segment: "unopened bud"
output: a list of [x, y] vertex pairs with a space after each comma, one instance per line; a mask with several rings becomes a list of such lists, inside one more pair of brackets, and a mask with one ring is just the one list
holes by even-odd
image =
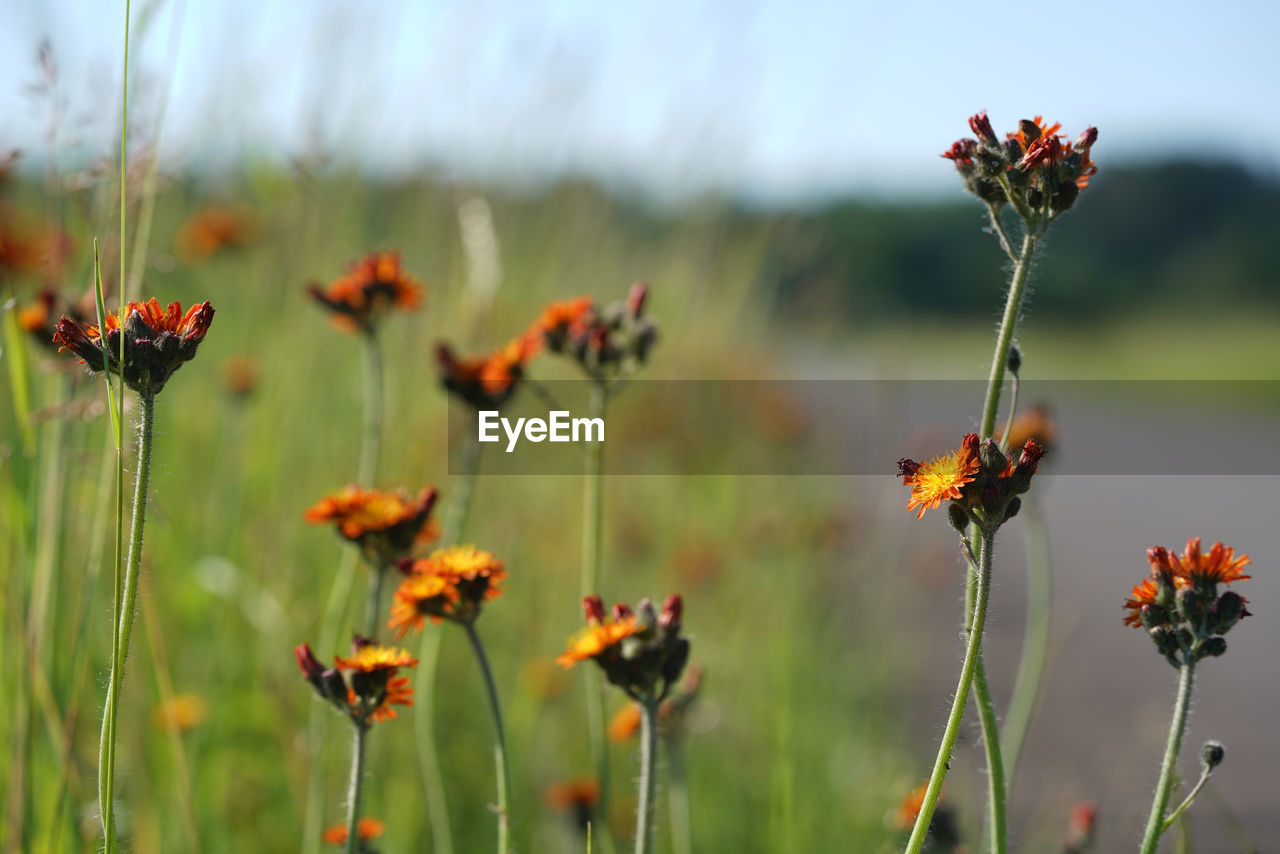
[[585, 615], [586, 621], [589, 625], [600, 624], [604, 622], [605, 616], [605, 612], [603, 602], [600, 596], [596, 594], [591, 594], [583, 598], [582, 605]]
[[969, 125], [971, 129], [978, 137], [981, 141], [989, 143], [994, 143], [998, 142], [998, 138], [995, 133], [985, 110], [969, 118]]
[[323, 666], [314, 655], [308, 644], [302, 644], [294, 648], [295, 657], [303, 675], [319, 690], [320, 686], [319, 679], [324, 670]]
[[634, 614], [629, 606], [624, 603], [616, 603], [612, 609], [612, 615], [615, 620], [623, 620], [634, 616]]
[[637, 606], [638, 622], [647, 629], [651, 629], [657, 625], [658, 616], [651, 600], [646, 597], [639, 602]]
[[665, 633], [673, 636], [679, 633], [681, 627], [682, 613], [682, 598], [677, 594], [672, 594], [666, 600], [659, 618], [659, 624]]
[[689, 640], [678, 638], [671, 643], [662, 667], [662, 679], [668, 685], [674, 684], [679, 678], [688, 660], [690, 649]]
[[959, 533], [964, 534], [969, 526], [970, 520], [966, 509], [960, 504], [956, 502], [949, 502], [948, 507], [948, 516], [950, 523]]
[[626, 305], [633, 318], [639, 318], [642, 314], [648, 291], [648, 287], [646, 283], [642, 282], [634, 282], [631, 287], [626, 298]]
[[1052, 207], [1055, 212], [1065, 211], [1071, 208], [1074, 204], [1079, 195], [1080, 190], [1077, 184], [1073, 181], [1063, 181], [1057, 185], [1052, 201]]
[[1244, 598], [1231, 591], [1227, 591], [1209, 606], [1209, 620], [1211, 628], [1216, 634], [1225, 634], [1246, 612]]
[[1017, 345], [1012, 345], [1009, 350], [1006, 362], [1007, 369], [1016, 376], [1019, 372], [1022, 364], [1022, 359], [1020, 351]]
[[1155, 601], [1159, 605], [1167, 610], [1171, 610], [1175, 606], [1174, 597], [1176, 592], [1171, 575], [1167, 572], [1163, 571], [1159, 571], [1155, 573], [1155, 579], [1157, 591]]
[[1098, 131], [1096, 127], [1090, 126], [1078, 137], [1074, 144], [1074, 148], [1078, 151], [1087, 150], [1096, 142], [1098, 135]]
[[1151, 631], [1167, 626], [1169, 619], [1168, 613], [1161, 606], [1147, 604], [1140, 607], [1138, 611], [1139, 618], [1144, 628]]
[[1021, 498], [1015, 496], [1011, 499], [1006, 507], [1005, 514], [1005, 521], [1012, 519], [1017, 515], [1021, 508], [1022, 504]]
[[1159, 652], [1164, 655], [1169, 656], [1173, 656], [1179, 651], [1179, 647], [1175, 633], [1170, 629], [1164, 626], [1160, 626], [1148, 631]]
[[1007, 467], [1009, 461], [1001, 451], [997, 442], [989, 438], [982, 445], [979, 452], [982, 472], [991, 477], [999, 476]]
[[324, 671], [320, 677], [320, 684], [317, 689], [323, 698], [328, 700], [341, 709], [346, 707], [348, 702], [347, 685], [340, 671], [335, 668], [331, 668]]
[[1221, 742], [1214, 740], [1210, 740], [1203, 745], [1201, 755], [1201, 761], [1206, 771], [1212, 770], [1222, 763], [1225, 757], [1225, 748]]
[[1202, 643], [1199, 650], [1199, 657], [1217, 657], [1223, 655], [1227, 648], [1227, 644], [1224, 638], [1220, 637], [1211, 637]]
[[1182, 588], [1175, 593], [1175, 602], [1177, 611], [1184, 621], [1195, 624], [1199, 622], [1198, 618], [1199, 604], [1196, 591], [1191, 588]]

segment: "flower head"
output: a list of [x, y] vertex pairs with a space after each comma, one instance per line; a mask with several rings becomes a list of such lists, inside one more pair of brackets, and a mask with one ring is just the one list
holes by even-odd
[[912, 486], [912, 491], [907, 506], [908, 511], [920, 507], [916, 518], [922, 518], [926, 510], [937, 508], [942, 500], [952, 500], [961, 498], [961, 488], [975, 480], [979, 472], [978, 437], [974, 432], [965, 435], [959, 449], [949, 454], [938, 456], [926, 463], [918, 463], [905, 457], [898, 462], [899, 474], [904, 486]]
[[525, 333], [490, 353], [459, 359], [446, 344], [437, 346], [436, 357], [441, 373], [441, 381], [447, 391], [478, 409], [498, 409], [513, 395], [519, 382], [523, 378], [525, 365], [538, 353], [542, 343], [539, 337]]
[[423, 284], [402, 270], [399, 252], [375, 252], [352, 264], [346, 273], [324, 290], [314, 283], [308, 287], [308, 293], [325, 308], [332, 313], [335, 324], [344, 329], [372, 333], [383, 317], [393, 308], [416, 309], [422, 300]]
[[208, 301], [191, 307], [184, 313], [179, 302], [174, 302], [164, 309], [154, 298], [144, 303], [130, 302], [125, 309], [123, 322], [118, 314], [110, 314], [105, 317], [106, 341], [96, 325], [85, 325], [66, 316], [61, 318], [55, 328], [53, 340], [60, 348], [73, 351], [90, 370], [97, 372], [108, 368], [113, 372], [118, 371], [121, 335], [124, 339], [124, 380], [128, 386], [141, 394], [154, 394], [161, 390], [171, 375], [184, 363], [194, 357], [200, 343], [204, 340], [215, 312]]
[[402, 490], [383, 491], [350, 485], [340, 492], [326, 497], [305, 512], [304, 517], [308, 522], [319, 524], [330, 522], [335, 524], [341, 536], [357, 544], [377, 567], [385, 567], [406, 556], [416, 542], [433, 539], [437, 534], [430, 515], [439, 493], [432, 487], [424, 487], [415, 498]]
[[182, 732], [200, 725], [208, 718], [208, 703], [203, 697], [193, 694], [179, 694], [156, 706], [153, 712], [153, 719], [156, 725], [163, 729]]
[[633, 699], [652, 697], [660, 701], [666, 698], [683, 671], [689, 655], [689, 641], [682, 636], [682, 599], [676, 594], [667, 598], [659, 616], [650, 600], [642, 600], [634, 613], [625, 603], [615, 604], [611, 616], [606, 617], [601, 597], [593, 595], [584, 598], [583, 605], [587, 626], [571, 638], [565, 652], [556, 660], [562, 667], [569, 668], [582, 661], [593, 660], [604, 671], [608, 681], [620, 687]]
[[190, 261], [202, 260], [224, 249], [239, 247], [249, 244], [253, 228], [250, 217], [242, 210], [233, 207], [212, 206], [199, 211], [186, 220], [179, 229], [175, 241], [178, 254]]
[[[398, 674], [400, 668], [417, 666], [418, 661], [403, 649], [381, 646], [357, 635], [350, 657], [336, 656], [333, 668], [325, 668], [316, 658], [307, 644], [295, 647], [295, 656], [301, 671], [318, 695], [344, 714], [358, 727], [367, 727], [376, 722], [394, 719], [396, 715], [393, 705], [413, 705], [413, 692], [408, 679]], [[342, 671], [350, 671], [350, 678], [344, 676]]]
[[[357, 826], [357, 837], [362, 843], [371, 841], [381, 836], [385, 830], [385, 824], [376, 818], [366, 817], [359, 819]], [[323, 839], [326, 843], [334, 845], [346, 845], [348, 838], [348, 827], [344, 824], [332, 826], [323, 832]]]
[[1135, 586], [1124, 603], [1126, 625], [1145, 628], [1159, 651], [1176, 667], [1186, 661], [1221, 655], [1226, 649], [1225, 634], [1241, 619], [1250, 615], [1245, 598], [1230, 590], [1219, 594], [1218, 585], [1250, 578], [1242, 572], [1251, 562], [1248, 555], [1237, 556], [1234, 549], [1217, 541], [1207, 554], [1203, 552], [1200, 538], [1190, 538], [1182, 555], [1159, 546], [1146, 550], [1151, 574]]
[[626, 297], [601, 309], [592, 298], [585, 296], [549, 304], [530, 328], [527, 335], [544, 343], [550, 352], [567, 356], [577, 362], [590, 377], [601, 382], [607, 381], [644, 363], [657, 338], [657, 327], [652, 318], [645, 314], [648, 286], [641, 282], [633, 284]]
[[403, 563], [401, 569], [407, 576], [395, 593], [389, 625], [401, 637], [411, 628], [421, 630], [427, 618], [437, 623], [444, 619], [464, 624], [474, 621], [479, 614], [485, 601], [495, 598], [501, 594], [500, 584], [507, 576], [503, 562], [472, 545], [461, 545], [437, 550], [425, 559]]

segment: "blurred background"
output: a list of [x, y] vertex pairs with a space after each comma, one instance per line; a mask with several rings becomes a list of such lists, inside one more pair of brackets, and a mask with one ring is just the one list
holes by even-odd
[[[1154, 782], [1176, 678], [1140, 633], [1121, 625], [1121, 601], [1146, 572], [1145, 547], [1221, 539], [1254, 556], [1256, 577], [1241, 587], [1256, 615], [1232, 633], [1230, 654], [1205, 665], [1182, 768], [1210, 736], [1226, 742], [1227, 759], [1192, 818], [1200, 852], [1251, 851], [1280, 832], [1274, 809], [1280, 591], [1273, 466], [1240, 475], [1271, 449], [1280, 412], [1280, 114], [1266, 108], [1280, 80], [1272, 52], [1280, 7], [1264, 3], [1024, 7], [975, 13], [944, 4], [648, 3], [134, 3], [129, 79], [128, 274], [161, 300], [212, 301], [218, 313], [207, 342], [162, 395], [145, 583], [120, 744], [132, 851], [297, 851], [305, 811], [309, 694], [289, 649], [314, 637], [342, 544], [300, 514], [354, 474], [361, 401], [359, 342], [331, 328], [303, 291], [372, 249], [396, 249], [429, 290], [424, 310], [386, 323], [390, 403], [382, 485], [450, 487], [447, 411], [431, 356], [438, 341], [487, 350], [525, 328], [545, 302], [589, 292], [605, 303], [648, 280], [663, 336], [644, 377], [657, 380], [982, 380], [1008, 272], [979, 205], [940, 156], [983, 108], [1001, 133], [1038, 114], [1069, 136], [1096, 125], [1098, 175], [1045, 241], [1020, 331], [1025, 401], [1045, 399], [1058, 419], [1060, 458], [1039, 481], [1054, 570], [1049, 674], [1010, 811], [1019, 851], [1056, 851], [1074, 803], [1098, 802], [1100, 851], [1135, 846]], [[695, 851], [895, 851], [897, 804], [928, 773], [963, 651], [957, 639], [963, 575], [943, 514], [915, 521], [887, 457], [878, 476], [622, 475], [606, 489], [606, 599], [685, 593], [695, 659], [707, 674], [687, 743]], [[61, 311], [88, 292], [96, 236], [108, 294], [117, 293], [122, 7], [18, 0], [0, 33], [0, 284], [6, 331], [0, 376], [0, 540], [5, 610], [0, 814], [7, 850], [84, 851], [93, 843], [94, 764], [111, 581], [99, 579], [110, 506], [100, 385], [20, 331], [16, 315], [50, 288]], [[511, 583], [483, 620], [511, 731], [521, 850], [582, 850], [581, 838], [545, 788], [589, 772], [579, 674], [548, 666], [576, 625], [581, 485], [576, 476], [481, 476], [470, 534], [508, 563]], [[812, 472], [833, 435], [856, 447], [861, 423], [877, 416], [923, 458], [952, 449], [976, 421], [981, 400], [900, 424], [797, 387], [795, 394], [749, 396], [721, 420], [633, 406], [626, 425], [677, 471], [682, 459], [718, 453], [726, 435]], [[480, 685], [460, 638], [445, 636], [438, 718], [459, 851], [491, 843], [491, 767]], [[384, 851], [426, 850], [421, 794], [407, 719], [378, 728], [370, 811], [387, 822]], [[987, 659], [998, 708], [1005, 708], [1024, 631], [1024, 520], [1014, 520], [1001, 539]], [[986, 783], [972, 714], [945, 798], [975, 838]], [[1165, 472], [1064, 475], [1117, 436], [1169, 450]], [[346, 738], [327, 751], [326, 825], [339, 821]], [[181, 726], [165, 729], [156, 711], [173, 695], [191, 697]], [[635, 744], [617, 744], [615, 790], [629, 791]], [[1055, 401], [1062, 380], [1096, 380], [1091, 394]], [[621, 798], [612, 817], [625, 838], [631, 805]], [[1227, 475], [1204, 474], [1203, 459], [1230, 458]], [[537, 362], [538, 377], [564, 379], [563, 365]], [[1107, 379], [1150, 381], [1108, 395]], [[39, 566], [52, 566], [52, 589], [38, 590]]]

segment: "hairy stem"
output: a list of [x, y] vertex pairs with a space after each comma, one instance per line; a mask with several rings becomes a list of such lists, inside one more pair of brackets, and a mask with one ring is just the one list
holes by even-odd
[[360, 847], [358, 828], [361, 812], [360, 808], [363, 792], [364, 767], [368, 724], [362, 721], [356, 721], [351, 772], [348, 791], [347, 846], [347, 854], [358, 854]]
[[481, 669], [485, 684], [491, 713], [495, 728], [495, 761], [498, 801], [497, 805], [498, 833], [497, 846], [498, 854], [507, 854], [510, 850], [510, 820], [509, 813], [511, 798], [511, 789], [509, 761], [501, 712], [496, 686], [489, 662], [472, 621], [464, 624], [468, 636]]
[[1177, 762], [1186, 726], [1194, 683], [1194, 658], [1190, 652], [1183, 652], [1186, 659], [1180, 668], [1178, 688], [1157, 787], [1140, 850], [1142, 854], [1154, 854], [1164, 827], [1165, 814], [1177, 775]]
[[652, 849], [651, 841], [654, 819], [656, 780], [657, 719], [658, 705], [657, 698], [651, 693], [640, 699], [642, 714], [641, 737], [641, 774], [639, 784], [636, 834], [634, 846], [634, 854], [648, 854]]
[[1011, 280], [993, 357], [980, 425], [980, 437], [985, 438], [992, 436], [994, 430], [1000, 395], [1007, 363], [1008, 356], [1034, 254], [1038, 243], [1038, 236], [1028, 227], [1024, 234], [1021, 248]]
[[966, 651], [955, 695], [924, 798], [906, 849], [907, 854], [919, 854], [926, 842], [927, 832], [939, 799], [951, 756], [953, 752], [979, 658], [988, 605], [991, 576], [991, 535], [984, 532], [980, 534], [979, 559], [972, 620], [968, 628]]
[[128, 555], [117, 615], [108, 689], [100, 740], [99, 757], [99, 800], [107, 852], [113, 851], [116, 845], [113, 801], [116, 752], [116, 735], [120, 696], [124, 675], [124, 667], [129, 648], [136, 603], [154, 431], [154, 395], [144, 393], [141, 398], [137, 464]]

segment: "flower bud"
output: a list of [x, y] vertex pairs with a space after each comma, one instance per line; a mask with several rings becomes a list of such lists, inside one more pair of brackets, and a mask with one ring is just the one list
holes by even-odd
[[659, 625], [666, 635], [677, 635], [681, 627], [682, 611], [682, 598], [677, 594], [672, 594], [666, 600], [659, 618]]
[[633, 318], [639, 318], [642, 314], [647, 295], [648, 287], [646, 283], [642, 282], [635, 282], [631, 287], [626, 298], [626, 306]]
[[967, 531], [970, 521], [967, 511], [962, 505], [956, 502], [950, 502], [948, 505], [948, 516], [950, 523], [959, 533], [963, 534]]
[[1017, 515], [1021, 508], [1022, 504], [1021, 498], [1015, 496], [1011, 499], [1006, 507], [1005, 514], [1005, 521], [1012, 519]]
[[347, 685], [340, 671], [335, 668], [329, 668], [320, 675], [320, 684], [317, 689], [321, 697], [328, 700], [340, 709], [346, 709], [348, 702]]
[[1169, 617], [1166, 611], [1158, 605], [1142, 605], [1138, 611], [1139, 618], [1143, 627], [1151, 632], [1159, 628], [1167, 626], [1169, 621]]
[[985, 110], [969, 118], [969, 125], [971, 129], [980, 140], [987, 143], [994, 144], [998, 142], [998, 138], [995, 133]]
[[1213, 657], [1217, 657], [1223, 655], [1227, 648], [1227, 644], [1224, 638], [1220, 637], [1209, 638], [1200, 645], [1198, 658]]
[[1209, 623], [1212, 631], [1218, 634], [1225, 634], [1246, 612], [1244, 598], [1231, 591], [1227, 591], [1209, 606]]
[[1020, 350], [1016, 345], [1012, 345], [1009, 350], [1006, 362], [1007, 369], [1016, 376], [1019, 372], [1021, 367], [1022, 361]]
[[1159, 652], [1164, 655], [1169, 656], [1175, 656], [1180, 648], [1175, 633], [1167, 627], [1163, 626], [1159, 626], [1148, 631]]
[[589, 625], [596, 625], [604, 622], [605, 614], [603, 602], [600, 596], [596, 594], [592, 594], [583, 598], [582, 602], [582, 606], [585, 613], [586, 621]]
[[1096, 127], [1090, 126], [1078, 137], [1073, 146], [1077, 151], [1088, 150], [1095, 143], [1098, 136], [1098, 131]]
[[676, 683], [688, 660], [690, 649], [689, 640], [682, 638], [675, 638], [667, 650], [662, 669], [662, 679], [666, 685], [672, 685]]
[[638, 621], [646, 630], [650, 630], [657, 625], [658, 617], [652, 602], [647, 596], [637, 604]]
[[295, 647], [295, 657], [302, 673], [316, 689], [320, 691], [320, 677], [324, 670], [323, 666], [314, 655], [308, 644], [302, 644]]
[[1175, 593], [1175, 601], [1177, 612], [1184, 621], [1194, 624], [1199, 624], [1199, 603], [1196, 591], [1191, 588], [1182, 588]]
[[616, 620], [623, 620], [634, 616], [634, 613], [628, 605], [620, 602], [615, 604], [612, 609], [612, 617]]
[[1056, 212], [1066, 211], [1073, 206], [1080, 193], [1078, 185], [1073, 181], [1063, 181], [1058, 184], [1053, 195], [1051, 207]]
[[1155, 599], [1156, 603], [1167, 610], [1171, 610], [1174, 606], [1175, 589], [1171, 575], [1163, 571], [1159, 571], [1155, 573], [1155, 580], [1157, 589], [1157, 593]]
[[1203, 766], [1206, 771], [1210, 771], [1222, 763], [1225, 757], [1225, 749], [1221, 742], [1214, 740], [1210, 740], [1203, 745], [1201, 755], [1201, 761]]
[[1002, 473], [1008, 466], [1008, 460], [1001, 451], [998, 444], [994, 439], [988, 438], [983, 442], [979, 453], [982, 472], [991, 477], [995, 477]]

